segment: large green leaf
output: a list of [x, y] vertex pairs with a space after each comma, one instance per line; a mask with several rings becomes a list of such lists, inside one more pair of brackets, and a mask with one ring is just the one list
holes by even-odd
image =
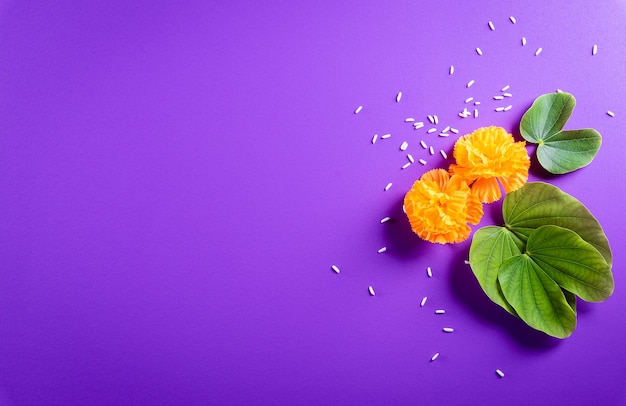
[[525, 242], [533, 230], [544, 225], [555, 225], [572, 230], [601, 253], [608, 265], [612, 266], [612, 257], [610, 247], [602, 228], [596, 219], [581, 202], [552, 185], [541, 182], [529, 182], [519, 189], [508, 194], [505, 198], [503, 204], [503, 214], [505, 226]]
[[553, 225], [547, 225], [538, 228], [531, 233], [528, 239], [526, 250], [527, 255], [548, 275], [560, 286], [587, 301], [597, 302], [605, 300], [613, 293], [614, 285], [612, 274], [609, 266], [600, 253], [571, 230]]
[[562, 131], [563, 127], [569, 118], [575, 105], [575, 99], [571, 94], [562, 92], [543, 95], [537, 98], [530, 108], [523, 116], [520, 125], [520, 132], [527, 141], [538, 144], [537, 151], [537, 158], [542, 167], [554, 174], [564, 174], [586, 166], [592, 161], [601, 145], [601, 136], [596, 130], [589, 129]]
[[564, 338], [569, 337], [576, 327], [576, 314], [568, 302], [563, 292], [556, 282], [551, 278], [526, 254], [520, 254], [507, 259], [501, 266], [498, 277], [504, 296], [516, 311], [520, 318], [524, 320], [529, 326], [555, 337]]
[[517, 236], [507, 229], [503, 227], [491, 226], [480, 228], [474, 235], [470, 249], [469, 255], [471, 268], [480, 285], [489, 298], [512, 314], [517, 315], [514, 309], [505, 299], [498, 282], [498, 270], [503, 262], [507, 259], [515, 255], [520, 254], [524, 244]]
[[520, 125], [520, 131], [523, 137], [528, 141], [534, 143], [538, 143], [561, 131], [571, 114], [576, 103], [575, 98], [569, 93], [562, 92], [546, 94], [538, 97], [523, 116]]

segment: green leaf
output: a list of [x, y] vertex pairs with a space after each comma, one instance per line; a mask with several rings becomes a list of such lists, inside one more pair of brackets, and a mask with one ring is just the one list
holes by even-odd
[[549, 276], [560, 286], [587, 301], [596, 302], [605, 300], [613, 293], [614, 283], [610, 268], [600, 253], [571, 230], [553, 225], [547, 225], [538, 228], [531, 233], [528, 239], [526, 250], [527, 255]]
[[523, 116], [520, 125], [520, 131], [523, 138], [532, 143], [537, 143], [548, 138], [561, 131], [571, 114], [576, 103], [575, 98], [570, 93], [561, 92], [546, 94], [538, 97], [533, 103]]
[[555, 337], [564, 338], [569, 337], [576, 327], [576, 314], [568, 302], [563, 292], [556, 282], [552, 279], [526, 254], [520, 254], [507, 259], [502, 265], [498, 274], [498, 279], [501, 285], [504, 296], [516, 311], [520, 318], [524, 320], [529, 326]]
[[494, 226], [488, 226], [480, 229], [474, 234], [469, 254], [470, 264], [472, 270], [479, 283], [484, 291], [491, 300], [499, 305], [512, 314], [517, 315], [514, 309], [505, 299], [498, 282], [498, 270], [503, 262], [507, 259], [513, 256], [521, 253], [524, 243], [510, 231], [506, 228]]
[[597, 153], [601, 145], [601, 136], [596, 130], [590, 129], [563, 131], [559, 132], [539, 143], [537, 150], [537, 158], [539, 162], [545, 169], [554, 174], [562, 174], [570, 172], [588, 165], [593, 159]]
[[537, 98], [527, 112], [523, 115], [520, 125], [520, 131], [523, 137], [529, 142], [538, 144], [537, 151], [537, 158], [542, 167], [554, 174], [564, 174], [581, 168], [589, 164], [597, 153], [601, 145], [601, 136], [596, 130], [589, 129], [562, 131], [563, 127], [569, 118], [575, 105], [575, 99], [571, 94], [562, 92], [543, 95]]
[[503, 215], [506, 227], [525, 242], [533, 230], [546, 225], [555, 225], [572, 230], [601, 253], [609, 267], [612, 265], [612, 256], [609, 243], [599, 223], [581, 202], [552, 185], [541, 182], [529, 182], [519, 189], [508, 194], [505, 198], [503, 204]]

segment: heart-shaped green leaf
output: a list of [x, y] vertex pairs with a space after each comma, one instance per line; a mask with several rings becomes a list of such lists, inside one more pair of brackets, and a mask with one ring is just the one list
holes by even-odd
[[542, 167], [553, 174], [564, 174], [581, 168], [589, 164], [597, 153], [601, 145], [601, 136], [596, 130], [589, 129], [562, 131], [563, 127], [569, 118], [575, 105], [575, 99], [571, 94], [562, 92], [543, 95], [537, 98], [530, 108], [523, 116], [520, 125], [520, 131], [523, 137], [529, 142], [538, 144], [537, 151], [537, 158]]
[[524, 320], [529, 326], [555, 337], [564, 338], [569, 337], [576, 327], [576, 314], [568, 302], [563, 292], [556, 282], [551, 278], [526, 254], [520, 254], [507, 259], [501, 266], [498, 275], [498, 279], [501, 285], [503, 293], [506, 299], [516, 311], [520, 318]]
[[498, 282], [498, 271], [502, 263], [507, 259], [515, 255], [520, 254], [525, 244], [517, 236], [507, 229], [503, 227], [491, 226], [480, 228], [474, 235], [470, 249], [469, 255], [471, 268], [480, 285], [489, 298], [512, 314], [517, 315], [514, 309], [505, 299]]
[[520, 131], [524, 139], [532, 143], [538, 143], [548, 138], [561, 131], [571, 114], [576, 103], [575, 98], [569, 93], [562, 92], [546, 94], [538, 97], [523, 116], [520, 125]]
[[581, 202], [552, 185], [541, 182], [529, 182], [519, 189], [508, 194], [505, 198], [503, 204], [503, 216], [506, 227], [520, 238], [525, 241], [533, 230], [544, 225], [555, 225], [572, 230], [601, 253], [608, 265], [612, 266], [612, 257], [609, 243], [601, 226], [589, 211]]
[[535, 229], [529, 236], [526, 248], [527, 255], [548, 275], [559, 285], [570, 292], [575, 294], [587, 301], [597, 302], [605, 300], [613, 293], [614, 283], [610, 268], [600, 253], [571, 230], [553, 225], [547, 225]]

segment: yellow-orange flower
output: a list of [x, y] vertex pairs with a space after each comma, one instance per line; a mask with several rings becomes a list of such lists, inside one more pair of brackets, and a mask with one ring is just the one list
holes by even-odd
[[420, 179], [414, 183], [410, 191], [404, 197], [404, 207], [412, 229], [419, 237], [427, 241], [440, 244], [461, 242], [467, 239], [471, 231], [467, 223], [478, 224], [483, 214], [482, 205], [478, 198], [472, 193], [469, 187], [462, 177], [458, 175], [450, 175], [445, 169], [434, 169], [424, 174]]
[[482, 202], [488, 203], [496, 201], [502, 197], [498, 181], [501, 183], [507, 193], [518, 189], [524, 185], [528, 178], [528, 170], [531, 163], [525, 147], [525, 142], [515, 142], [512, 135], [508, 134], [506, 130], [500, 127], [492, 126], [478, 129], [473, 132], [458, 139], [454, 147], [454, 156], [456, 164], [450, 164], [450, 172], [462, 176]]

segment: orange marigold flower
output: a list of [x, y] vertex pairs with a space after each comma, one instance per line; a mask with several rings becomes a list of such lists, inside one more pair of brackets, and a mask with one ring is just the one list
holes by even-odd
[[467, 223], [478, 224], [483, 214], [482, 205], [478, 198], [472, 193], [469, 187], [462, 177], [457, 175], [450, 175], [445, 169], [435, 169], [426, 173], [417, 181], [413, 185], [410, 191], [404, 197], [404, 207], [413, 231], [421, 238], [427, 241], [441, 244], [462, 242], [468, 238], [471, 230]]
[[500, 127], [492, 126], [478, 129], [473, 132], [458, 139], [454, 147], [454, 156], [456, 164], [450, 164], [450, 172], [461, 176], [471, 186], [472, 190], [482, 202], [490, 203], [501, 199], [501, 192], [497, 181], [501, 183], [507, 193], [518, 189], [524, 185], [528, 178], [528, 170], [531, 163], [525, 147], [525, 142], [515, 142], [512, 135], [508, 134], [506, 130]]

